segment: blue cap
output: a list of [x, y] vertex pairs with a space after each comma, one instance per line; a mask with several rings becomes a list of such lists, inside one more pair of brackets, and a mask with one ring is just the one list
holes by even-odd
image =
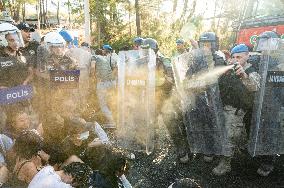
[[184, 44], [184, 40], [180, 39], [177, 39], [176, 42], [176, 44]]
[[59, 33], [64, 39], [66, 42], [72, 42], [74, 39], [72, 35], [69, 31], [65, 30], [61, 30]]
[[233, 48], [231, 51], [231, 55], [235, 54], [236, 53], [249, 52], [249, 51], [248, 47], [244, 44], [240, 44], [234, 47]]
[[106, 44], [104, 46], [103, 44], [103, 49], [106, 50], [112, 51], [112, 47], [110, 45]]
[[139, 44], [137, 45], [142, 45], [143, 41], [143, 38], [139, 37], [135, 37], [137, 38], [134, 38], [134, 43]]

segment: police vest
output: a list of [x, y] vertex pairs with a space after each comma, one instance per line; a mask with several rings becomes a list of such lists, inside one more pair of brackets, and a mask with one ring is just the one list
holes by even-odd
[[33, 42], [30, 42], [28, 46], [20, 49], [20, 50], [22, 54], [26, 59], [27, 63], [31, 65], [35, 68], [36, 68], [37, 64], [37, 51], [39, 44], [39, 43], [35, 41], [31, 41]]
[[0, 56], [0, 86], [11, 87], [17, 86], [23, 84], [24, 80], [25, 81], [29, 74], [29, 67], [24, 57], [20, 55], [15, 56], [17, 57], [7, 56]]

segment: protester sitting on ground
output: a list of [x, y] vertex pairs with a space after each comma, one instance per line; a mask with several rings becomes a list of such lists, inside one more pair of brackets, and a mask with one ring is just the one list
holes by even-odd
[[[96, 158], [99, 157], [104, 150], [110, 143], [107, 135], [98, 123], [87, 122], [81, 118], [73, 117], [75, 118], [66, 119], [64, 123], [64, 127], [67, 131], [66, 137], [62, 139], [57, 139], [53, 142], [48, 144], [57, 145], [69, 158], [66, 163], [70, 163], [75, 161], [79, 161], [83, 160], [85, 163], [87, 158], [92, 162], [96, 163]], [[95, 155], [86, 156], [86, 152], [89, 148], [93, 148]]]
[[125, 175], [128, 173], [129, 166], [128, 162], [126, 158], [122, 152], [114, 148], [112, 150], [108, 150], [108, 154], [104, 156], [103, 164], [99, 170], [100, 171], [94, 171], [93, 175], [91, 181], [92, 179], [91, 185], [94, 187], [118, 188], [132, 188], [132, 187], [129, 181], [127, 180]]
[[[23, 131], [16, 139], [15, 144], [13, 148], [16, 153], [16, 158], [14, 162], [9, 164], [11, 164], [10, 168], [13, 168], [13, 178], [11, 182], [13, 186], [19, 186], [28, 185], [35, 175], [42, 167], [44, 162], [42, 161], [47, 161], [49, 157], [42, 149], [43, 145], [43, 139], [36, 131], [32, 130], [27, 130], [29, 131]], [[13, 166], [12, 166], [13, 163], [15, 165]]]
[[14, 139], [24, 130], [32, 129], [37, 130], [37, 131], [41, 136], [43, 133], [42, 125], [32, 125], [30, 116], [23, 110], [22, 110], [18, 108], [11, 108], [10, 107], [9, 112], [7, 115], [6, 126], [4, 130], [4, 134], [8, 136], [13, 139]]
[[51, 166], [47, 166], [40, 170], [34, 177], [30, 183], [28, 187], [29, 188], [37, 188], [41, 187], [44, 188], [68, 188], [77, 187], [81, 188], [84, 187], [89, 187], [89, 182], [90, 176], [92, 173], [92, 169], [85, 164], [83, 163], [75, 162], [63, 167], [62, 170], [56, 170]]
[[3, 134], [0, 134], [0, 145], [1, 149], [0, 156], [0, 187], [5, 183], [7, 182], [8, 178], [9, 171], [8, 170], [6, 162], [6, 155], [8, 150], [10, 150], [13, 145], [13, 140], [7, 136]]

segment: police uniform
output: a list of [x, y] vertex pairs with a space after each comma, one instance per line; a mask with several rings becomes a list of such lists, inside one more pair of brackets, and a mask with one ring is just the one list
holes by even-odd
[[[251, 117], [255, 92], [258, 86], [250, 84], [249, 80], [242, 80], [232, 72], [220, 77], [219, 81], [220, 91], [222, 102], [225, 107], [225, 113], [229, 114], [229, 108], [232, 114], [234, 112], [236, 121], [242, 120], [245, 126], [247, 135], [249, 134]], [[226, 126], [230, 126], [229, 130], [231, 135], [230, 136], [233, 142], [232, 144], [235, 145], [237, 140], [236, 136], [242, 136], [241, 139], [245, 140], [244, 136], [240, 134], [243, 130], [242, 129], [242, 124], [229, 124], [226, 122]], [[251, 65], [252, 64], [247, 64], [244, 68], [247, 75], [256, 79], [258, 79], [257, 74], [256, 68]]]
[[19, 51], [18, 53], [17, 51], [17, 55], [16, 57], [10, 56], [6, 53], [5, 53], [3, 48], [1, 48], [0, 51], [0, 59], [1, 57], [0, 64], [1, 62], [0, 71], [1, 76], [0, 79], [0, 86], [9, 87], [14, 87], [20, 85], [24, 84], [23, 83], [29, 75], [29, 65], [26, 60]]
[[[6, 53], [4, 52], [4, 48], [1, 48], [0, 51], [0, 86], [3, 87], [10, 88], [18, 86], [23, 84], [30, 74], [29, 70], [29, 66], [25, 59], [21, 54], [19, 51], [16, 56], [10, 56]], [[27, 101], [22, 101], [12, 104], [5, 105], [1, 105], [2, 111], [0, 108], [1, 118], [1, 126], [3, 126], [6, 124], [5, 119], [4, 121], [6, 115], [9, 115], [10, 111], [11, 113], [15, 110], [26, 110], [29, 106], [29, 102]]]
[[39, 44], [39, 43], [35, 41], [31, 41], [28, 46], [20, 49], [21, 52], [24, 57], [26, 57], [27, 62], [33, 66], [33, 68], [36, 68], [37, 66], [37, 51]]

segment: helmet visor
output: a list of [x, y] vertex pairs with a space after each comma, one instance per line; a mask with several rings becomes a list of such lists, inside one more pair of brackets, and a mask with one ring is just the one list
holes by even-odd
[[213, 47], [211, 42], [200, 42], [200, 48], [205, 49], [211, 49]]
[[24, 44], [21, 33], [18, 30], [17, 32], [9, 33], [8, 33], [5, 35], [6, 45], [7, 46], [16, 51], [21, 47], [25, 46], [24, 45]]

